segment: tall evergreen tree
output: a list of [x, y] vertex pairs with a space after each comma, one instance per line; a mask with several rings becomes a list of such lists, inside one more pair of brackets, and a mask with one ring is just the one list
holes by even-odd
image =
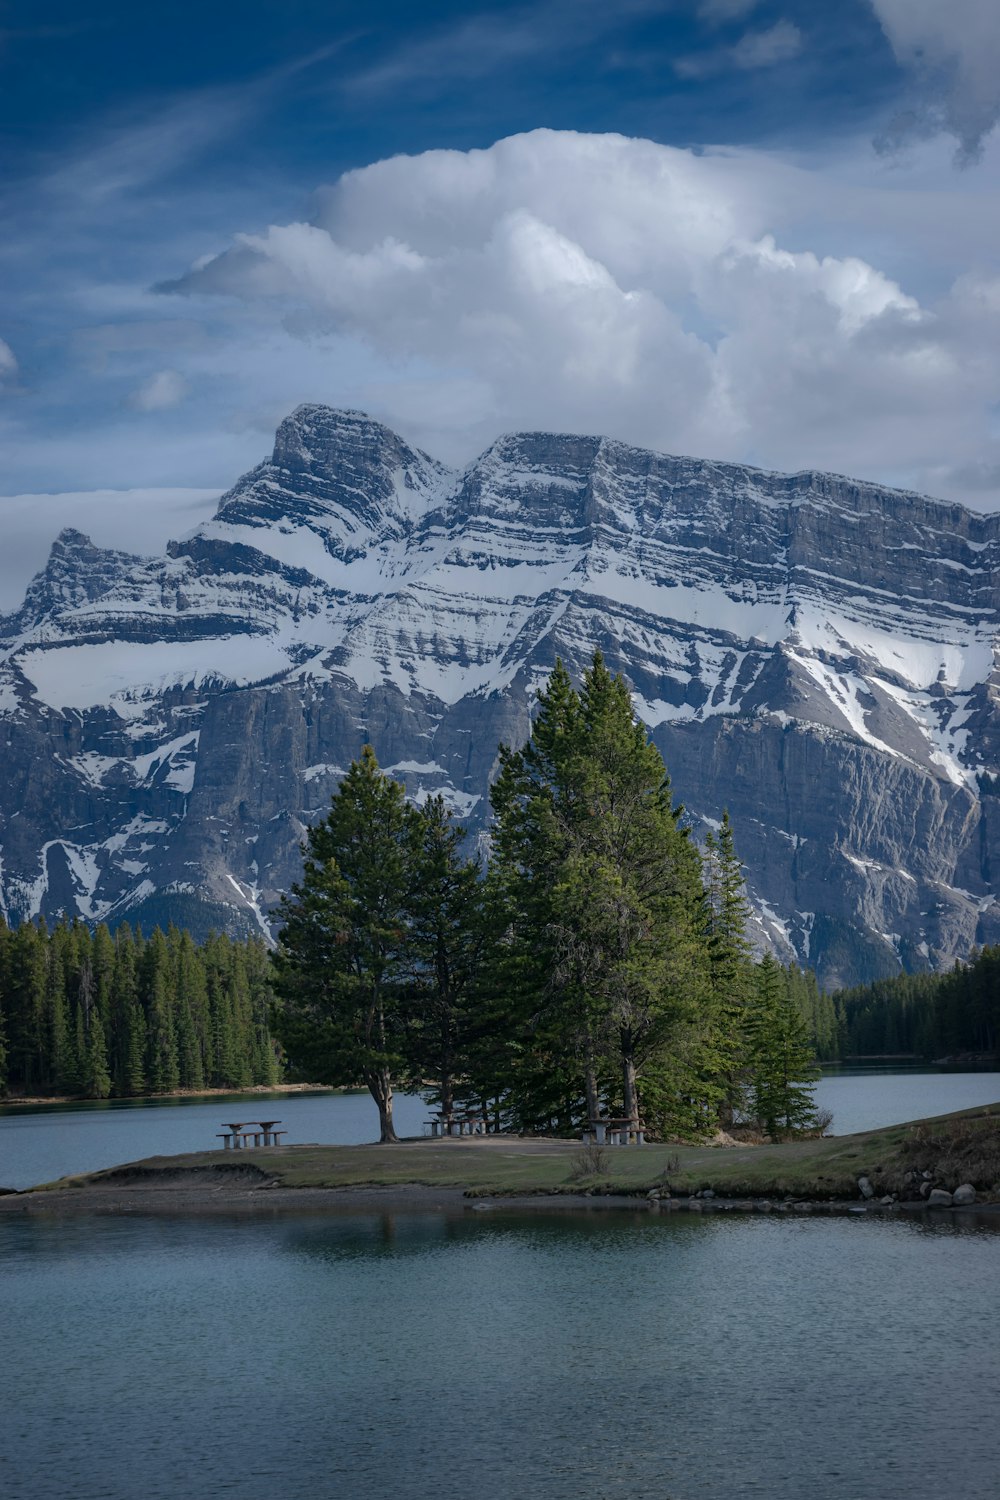
[[89, 1033], [86, 1039], [84, 1067], [83, 1088], [87, 1098], [102, 1099], [109, 1096], [111, 1089], [111, 1078], [108, 1066], [106, 1039], [100, 1008], [95, 1004], [90, 1015]]
[[816, 1113], [811, 1084], [818, 1076], [803, 1017], [789, 986], [786, 973], [772, 956], [767, 955], [757, 967], [757, 983], [748, 1018], [751, 1109], [755, 1117], [771, 1136], [810, 1128], [815, 1124]]
[[409, 885], [407, 852], [415, 813], [406, 805], [403, 787], [381, 772], [371, 746], [365, 746], [360, 760], [353, 762], [333, 799], [327, 817], [308, 831], [303, 876], [280, 905], [281, 934], [276, 957], [276, 985], [283, 1004], [275, 1016], [275, 1028], [294, 1066], [315, 1080], [345, 1085], [363, 1079], [379, 1110], [381, 1142], [396, 1142], [392, 1094], [405, 1069], [406, 977], [409, 961], [406, 905]]
[[411, 980], [405, 1047], [409, 1065], [417, 1076], [434, 1081], [442, 1110], [450, 1115], [464, 1084], [471, 1037], [475, 1022], [475, 981], [483, 947], [482, 890], [478, 863], [465, 857], [461, 849], [466, 834], [440, 796], [429, 798], [410, 820], [407, 859], [407, 890], [403, 901], [408, 933], [406, 966]]
[[[513, 949], [521, 954], [525, 982], [535, 984], [540, 1041], [559, 1050], [559, 1038], [574, 1049], [588, 1114], [596, 1114], [600, 1089], [613, 1089], [627, 1118], [639, 1118], [639, 1072], [667, 1046], [674, 1031], [695, 1013], [703, 996], [707, 954], [700, 926], [704, 898], [698, 856], [674, 808], [663, 762], [635, 715], [625, 680], [611, 676], [598, 652], [577, 696], [561, 664], [549, 682], [529, 744], [517, 752], [505, 751], [493, 799], [496, 822], [495, 857], [512, 916]], [[606, 1074], [613, 1059], [617, 1082]]]
[[711, 989], [713, 997], [710, 1032], [704, 1052], [703, 1070], [716, 1098], [720, 1123], [725, 1127], [744, 1111], [747, 1103], [746, 1044], [745, 1028], [748, 1001], [755, 985], [748, 929], [750, 911], [744, 886], [743, 869], [736, 852], [734, 835], [728, 812], [724, 811], [717, 835], [710, 832], [706, 840], [705, 856]]

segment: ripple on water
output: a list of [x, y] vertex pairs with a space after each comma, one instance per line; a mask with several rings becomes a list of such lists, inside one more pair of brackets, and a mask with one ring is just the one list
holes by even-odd
[[244, 1500], [363, 1496], [368, 1500], [434, 1500], [451, 1492], [484, 1500], [643, 1497], [706, 1500], [739, 1495], [930, 1499], [954, 1491], [958, 1463], [963, 1500], [996, 1495], [992, 1433], [1000, 1390], [994, 1343], [999, 1305], [996, 1234], [900, 1222], [412, 1215], [246, 1220], [93, 1219], [0, 1221], [6, 1349], [17, 1351], [6, 1403], [0, 1481], [6, 1500], [133, 1500], [237, 1494]]

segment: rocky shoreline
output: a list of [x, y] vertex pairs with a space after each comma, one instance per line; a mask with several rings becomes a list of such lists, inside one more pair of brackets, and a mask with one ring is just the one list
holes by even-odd
[[153, 1214], [206, 1216], [219, 1214], [332, 1213], [510, 1213], [623, 1212], [638, 1216], [685, 1213], [701, 1215], [751, 1214], [781, 1217], [838, 1216], [882, 1218], [926, 1216], [937, 1222], [967, 1223], [981, 1219], [1000, 1228], [1000, 1202], [956, 1201], [956, 1195], [947, 1195], [949, 1202], [930, 1197], [909, 1200], [864, 1198], [860, 1200], [717, 1196], [712, 1190], [679, 1196], [658, 1190], [637, 1194], [597, 1190], [549, 1192], [479, 1193], [457, 1186], [400, 1185], [305, 1188], [284, 1187], [274, 1180], [240, 1183], [215, 1181], [207, 1175], [202, 1181], [177, 1180], [153, 1186], [146, 1183], [94, 1183], [58, 1190], [30, 1190], [0, 1195], [0, 1214], [65, 1217], [83, 1214], [117, 1216]]

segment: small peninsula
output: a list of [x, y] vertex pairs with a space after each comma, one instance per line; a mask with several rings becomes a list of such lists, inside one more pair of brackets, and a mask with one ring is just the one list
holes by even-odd
[[289, 1145], [230, 1153], [219, 1150], [151, 1158], [0, 1197], [2, 1212], [199, 1212], [290, 1209], [426, 1208], [494, 1203], [550, 1209], [574, 1206], [707, 1210], [807, 1211], [1000, 1208], [1000, 1104], [850, 1135], [744, 1147], [651, 1145], [594, 1150], [571, 1141], [503, 1135], [403, 1141], [392, 1145]]

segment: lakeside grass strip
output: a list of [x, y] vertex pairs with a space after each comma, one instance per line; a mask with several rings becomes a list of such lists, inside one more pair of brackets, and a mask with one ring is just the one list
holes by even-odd
[[640, 1196], [658, 1187], [682, 1196], [708, 1189], [727, 1199], [788, 1196], [820, 1200], [857, 1199], [859, 1177], [868, 1176], [877, 1194], [904, 1193], [915, 1171], [972, 1183], [985, 1199], [1000, 1198], [1000, 1103], [853, 1135], [738, 1148], [665, 1145], [608, 1149], [604, 1171], [581, 1179], [579, 1142], [543, 1138], [495, 1137], [404, 1141], [398, 1145], [304, 1146], [252, 1149], [234, 1163], [217, 1150], [149, 1159], [46, 1184], [35, 1190], [56, 1192], [79, 1187], [145, 1187], [204, 1184], [208, 1192], [213, 1182], [303, 1189], [419, 1186], [461, 1188], [469, 1197], [593, 1192]]

